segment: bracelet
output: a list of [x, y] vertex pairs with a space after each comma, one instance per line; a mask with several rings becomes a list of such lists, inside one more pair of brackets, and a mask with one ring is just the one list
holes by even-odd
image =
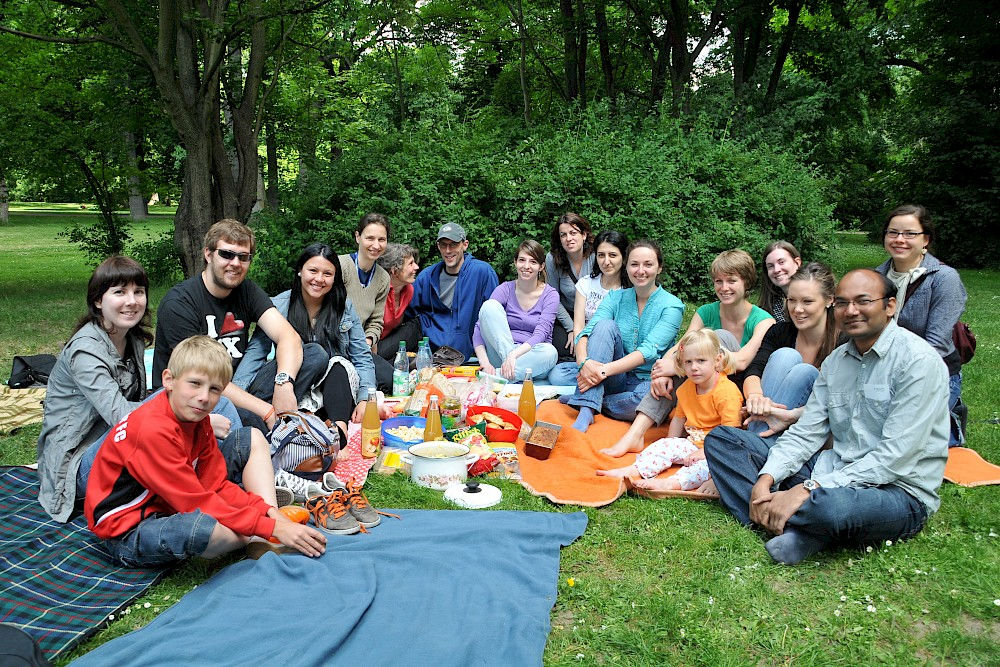
[[578, 372], [582, 370], [583, 367], [587, 361], [591, 360], [591, 359], [588, 355], [583, 361], [578, 364]]
[[272, 406], [269, 411], [263, 418], [263, 419], [265, 423], [272, 417], [276, 414], [275, 412], [275, 408]]

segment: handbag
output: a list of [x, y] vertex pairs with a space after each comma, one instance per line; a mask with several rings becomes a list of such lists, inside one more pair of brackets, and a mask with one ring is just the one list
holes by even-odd
[[325, 472], [331, 471], [336, 463], [341, 446], [339, 430], [329, 422], [325, 422], [313, 414], [301, 411], [278, 412], [275, 423], [268, 435], [273, 468], [284, 470], [313, 481], [319, 481]]
[[12, 371], [7, 385], [14, 390], [46, 385], [49, 377], [56, 362], [56, 356], [49, 354], [37, 354], [39, 355], [17, 356], [13, 357]]
[[[974, 356], [977, 342], [974, 334], [968, 324], [959, 320], [954, 326], [952, 333], [953, 344], [960, 359], [961, 365], [968, 363]], [[924, 273], [908, 285], [905, 295], [906, 300], [909, 300], [913, 293], [923, 280], [928, 274]]]

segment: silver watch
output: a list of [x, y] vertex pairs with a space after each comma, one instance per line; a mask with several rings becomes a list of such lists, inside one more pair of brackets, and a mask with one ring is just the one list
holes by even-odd
[[290, 381], [294, 381], [292, 377], [288, 373], [284, 372], [280, 372], [276, 374], [274, 382], [275, 386], [280, 386], [285, 384]]
[[821, 486], [816, 480], [812, 479], [806, 479], [802, 484], [803, 488], [811, 492], [816, 489], [821, 488]]

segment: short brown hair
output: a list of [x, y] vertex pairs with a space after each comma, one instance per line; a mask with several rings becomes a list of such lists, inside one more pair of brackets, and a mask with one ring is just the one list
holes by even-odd
[[167, 367], [174, 378], [179, 378], [186, 373], [192, 371], [205, 373], [210, 379], [221, 382], [224, 386], [229, 384], [233, 375], [232, 359], [224, 346], [216, 340], [204, 335], [197, 335], [185, 339], [174, 348], [168, 361]]
[[545, 264], [546, 252], [543, 246], [533, 239], [526, 239], [519, 244], [514, 254], [515, 265], [518, 256], [523, 252], [537, 261], [541, 267], [537, 277], [538, 284], [546, 281], [546, 275]]
[[255, 239], [253, 231], [247, 226], [234, 219], [222, 219], [212, 225], [206, 233], [204, 240], [204, 248], [214, 251], [219, 241], [242, 245], [248, 245], [250, 254], [255, 253]]
[[754, 260], [747, 252], [741, 249], [734, 249], [721, 252], [712, 262], [710, 272], [712, 277], [727, 274], [739, 276], [743, 280], [745, 291], [749, 291], [756, 286], [757, 276]]

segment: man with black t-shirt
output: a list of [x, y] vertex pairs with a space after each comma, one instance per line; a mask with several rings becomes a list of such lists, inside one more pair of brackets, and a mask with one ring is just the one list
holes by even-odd
[[273, 305], [266, 293], [252, 281], [245, 279], [255, 248], [253, 231], [236, 220], [224, 219], [214, 224], [206, 234], [204, 242], [205, 269], [200, 273], [172, 287], [158, 307], [153, 370], [154, 387], [159, 388], [161, 375], [175, 346], [192, 335], [206, 335], [223, 344], [232, 359], [234, 371], [242, 359], [248, 344], [250, 325], [256, 322], [276, 344], [275, 362], [270, 365], [274, 372], [263, 382], [254, 382], [246, 391], [230, 382], [223, 393], [239, 410], [247, 425], [261, 425], [250, 415], [256, 415], [270, 428], [277, 412], [296, 409], [299, 400], [326, 369], [328, 356], [320, 346], [312, 343], [304, 345], [298, 334]]

